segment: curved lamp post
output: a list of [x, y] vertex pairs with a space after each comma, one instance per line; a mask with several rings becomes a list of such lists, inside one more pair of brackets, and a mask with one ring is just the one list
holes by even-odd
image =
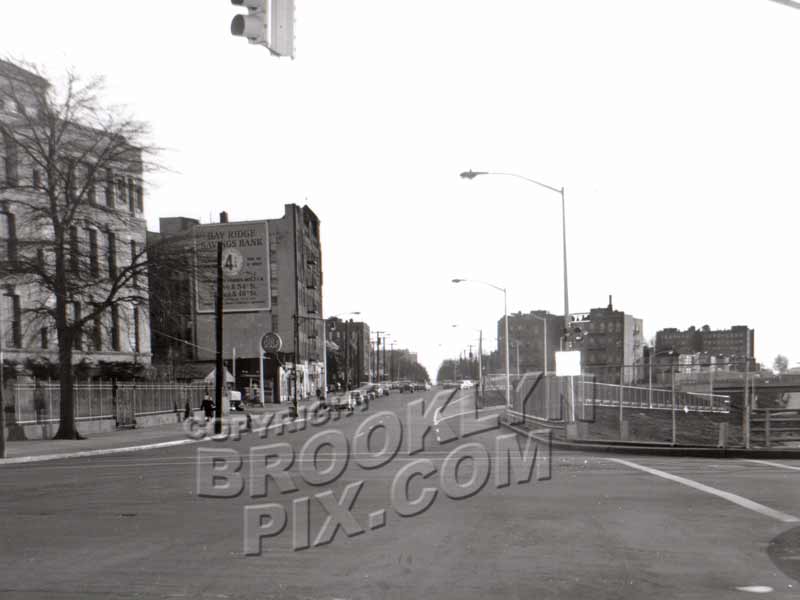
[[456, 278], [451, 280], [454, 283], [468, 282], [479, 283], [490, 287], [502, 292], [504, 296], [504, 326], [505, 348], [505, 367], [506, 389], [506, 404], [509, 409], [511, 408], [510, 389], [509, 347], [508, 317], [507, 308], [507, 289], [484, 281], [470, 279]]
[[564, 187], [558, 188], [545, 184], [525, 176], [514, 173], [506, 172], [484, 171], [477, 171], [469, 170], [459, 174], [462, 178], [471, 180], [482, 175], [498, 175], [514, 177], [528, 182], [557, 193], [561, 195], [562, 213], [562, 239], [563, 261], [564, 314], [565, 330], [564, 339], [570, 323], [569, 318], [568, 286], [567, 263], [566, 225], [565, 224], [565, 206]]

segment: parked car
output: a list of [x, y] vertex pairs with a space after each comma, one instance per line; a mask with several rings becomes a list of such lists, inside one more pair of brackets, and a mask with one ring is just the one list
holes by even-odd
[[414, 392], [414, 385], [410, 382], [401, 382], [400, 385], [399, 390], [401, 393], [406, 392]]
[[366, 398], [366, 397], [361, 390], [353, 390], [348, 393], [348, 408], [351, 410], [355, 409], [358, 406], [363, 404]]
[[462, 380], [459, 384], [459, 389], [470, 389], [474, 387], [474, 383], [470, 380]]

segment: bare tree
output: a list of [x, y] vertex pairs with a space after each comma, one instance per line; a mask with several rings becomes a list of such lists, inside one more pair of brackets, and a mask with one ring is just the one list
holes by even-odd
[[[103, 89], [102, 79], [85, 80], [68, 70], [60, 90], [56, 90], [34, 66], [25, 64], [25, 69], [0, 60], [0, 105], [8, 109], [0, 124], [5, 156], [5, 179], [0, 175], [0, 198], [14, 218], [9, 224], [8, 256], [0, 256], [0, 279], [25, 291], [27, 302], [24, 310], [29, 328], [52, 327], [56, 332], [61, 400], [58, 438], [73, 439], [81, 437], [76, 428], [73, 388], [73, 351], [99, 351], [102, 338], [110, 338], [112, 349], [118, 350], [121, 322], [130, 322], [132, 312], [147, 321], [149, 259], [143, 215], [144, 174], [158, 167], [155, 147], [147, 143], [148, 127], [117, 109], [104, 107], [98, 98]], [[155, 252], [161, 261], [176, 260], [175, 268], [186, 268], [184, 255]]]

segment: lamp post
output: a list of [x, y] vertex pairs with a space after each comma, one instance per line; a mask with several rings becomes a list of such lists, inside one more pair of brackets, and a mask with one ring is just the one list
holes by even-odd
[[507, 289], [484, 281], [459, 278], [453, 278], [452, 283], [470, 282], [483, 284], [502, 292], [504, 297], [504, 327], [505, 349], [505, 367], [506, 389], [506, 402], [507, 408], [511, 409], [510, 386], [509, 348], [508, 316], [507, 305]]
[[[648, 400], [649, 408], [653, 409], [652, 408], [652, 391], [653, 365], [654, 359], [660, 355], [674, 355], [674, 350], [663, 351], [654, 353], [653, 355], [649, 357], [649, 379], [648, 396]], [[674, 374], [672, 374], [672, 379], [674, 379]]]
[[476, 171], [470, 170], [459, 174], [462, 178], [471, 180], [482, 175], [500, 175], [514, 177], [523, 180], [559, 194], [561, 198], [562, 218], [562, 240], [563, 262], [563, 279], [564, 301], [564, 337], [569, 327], [568, 277], [567, 272], [567, 252], [566, 237], [565, 214], [565, 202], [564, 187], [556, 188], [516, 173], [504, 172]]
[[547, 318], [530, 313], [531, 316], [543, 322], [543, 366], [545, 386], [546, 402], [546, 413], [549, 418], [550, 402], [550, 389], [549, 380], [547, 379], [548, 365], [548, 361], [547, 342], [548, 338], [547, 333]]

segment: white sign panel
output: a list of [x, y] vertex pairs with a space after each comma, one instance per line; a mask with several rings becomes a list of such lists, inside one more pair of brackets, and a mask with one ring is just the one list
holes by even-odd
[[264, 221], [225, 223], [195, 226], [195, 247], [197, 266], [197, 313], [213, 313], [215, 309], [216, 285], [216, 264], [218, 243], [222, 243], [223, 297], [223, 312], [246, 312], [271, 310], [271, 300], [269, 265], [269, 240], [268, 223]]
[[556, 363], [556, 376], [581, 376], [581, 355], [580, 351], [558, 351], [555, 353]]

